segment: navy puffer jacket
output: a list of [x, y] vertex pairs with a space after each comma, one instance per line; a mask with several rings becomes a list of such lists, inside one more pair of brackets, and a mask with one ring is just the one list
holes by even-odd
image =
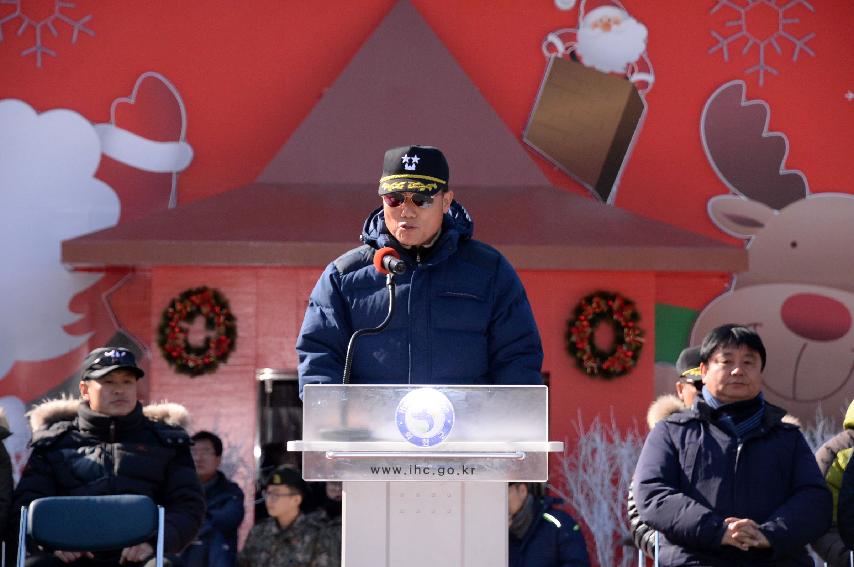
[[[647, 438], [638, 461], [632, 485], [641, 519], [661, 533], [660, 562], [662, 566], [813, 566], [805, 548], [807, 543], [826, 531], [831, 521], [832, 499], [804, 437], [796, 425], [783, 422], [784, 410], [767, 403], [762, 424], [740, 440], [718, 421], [710, 407], [699, 399], [693, 408], [673, 414], [657, 424]], [[725, 529], [724, 520], [729, 517], [754, 519], [771, 545], [771, 549], [741, 551], [734, 547], [720, 545]]]
[[559, 501], [546, 497], [539, 503], [536, 516], [524, 536], [519, 540], [511, 534], [509, 540], [509, 567], [589, 567], [590, 563], [584, 538], [579, 526], [570, 515], [555, 507]]
[[196, 538], [173, 564], [182, 567], [233, 567], [236, 563], [238, 530], [244, 517], [244, 493], [237, 484], [231, 481], [218, 470], [213, 480], [203, 486], [206, 504], [205, 518]]
[[361, 239], [366, 244], [343, 255], [325, 269], [311, 295], [296, 348], [299, 358], [300, 388], [308, 383], [341, 383], [348, 340], [355, 330], [379, 326], [388, 312], [388, 295], [384, 277], [373, 266], [373, 253], [386, 245], [397, 249], [410, 269], [396, 279], [396, 313], [384, 332], [359, 338], [354, 347], [351, 383], [409, 384], [539, 384], [543, 353], [534, 318], [521, 281], [509, 262], [496, 249], [472, 239], [473, 223], [464, 208], [455, 201], [444, 218], [440, 237], [430, 249], [404, 250], [385, 229], [382, 209], [377, 209], [367, 218]]

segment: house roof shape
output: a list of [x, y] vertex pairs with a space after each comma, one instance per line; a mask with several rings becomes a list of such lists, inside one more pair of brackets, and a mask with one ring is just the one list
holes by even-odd
[[358, 236], [366, 215], [380, 204], [376, 194], [383, 154], [386, 148], [412, 143], [440, 146], [450, 162], [450, 186], [475, 221], [475, 237], [499, 248], [518, 269], [732, 272], [746, 269], [747, 259], [743, 249], [552, 187], [516, 137], [501, 120], [408, 0], [398, 2], [254, 183], [201, 200], [62, 242], [62, 261], [75, 266], [229, 265], [234, 266], [323, 266], [339, 254], [359, 244]]

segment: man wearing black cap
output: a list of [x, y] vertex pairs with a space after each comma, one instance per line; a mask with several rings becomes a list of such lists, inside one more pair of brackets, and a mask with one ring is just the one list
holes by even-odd
[[249, 533], [244, 547], [238, 556], [238, 567], [338, 567], [340, 563], [340, 546], [335, 540], [340, 539], [340, 533], [326, 522], [325, 515], [315, 512], [305, 514], [302, 510], [307, 493], [307, 485], [298, 471], [286, 465], [275, 469], [265, 482], [264, 501], [269, 517], [256, 524]]
[[397, 309], [388, 327], [382, 333], [360, 337], [354, 348], [351, 383], [469, 384], [539, 384], [543, 353], [538, 332], [523, 286], [511, 265], [496, 249], [472, 239], [473, 223], [450, 189], [448, 164], [440, 150], [425, 146], [405, 146], [387, 150], [378, 190], [383, 205], [368, 216], [360, 238], [364, 245], [340, 256], [326, 268], [313, 290], [296, 347], [299, 358], [300, 384], [341, 382], [348, 341], [355, 330], [378, 326], [389, 310], [384, 276], [374, 268], [374, 252], [385, 247], [393, 248], [409, 269], [397, 278]]
[[686, 407], [691, 407], [699, 392], [703, 391], [702, 376], [700, 369], [700, 346], [693, 346], [682, 350], [676, 362], [676, 369], [679, 375], [676, 385], [676, 390], [677, 396]]
[[[131, 494], [145, 494], [165, 508], [165, 552], [177, 553], [193, 539], [203, 519], [205, 506], [189, 448], [190, 440], [183, 427], [189, 419], [186, 410], [176, 404], [163, 404], [144, 407], [138, 402], [137, 381], [145, 372], [137, 366], [133, 353], [126, 348], [96, 348], [85, 359], [79, 385], [81, 400], [61, 399], [44, 402], [29, 412], [33, 432], [31, 454], [15, 492], [15, 511], [44, 496]], [[140, 565], [153, 555], [154, 541], [103, 554], [99, 553], [58, 551], [51, 554], [34, 554], [27, 561], [27, 566], [75, 565]]]
[[[700, 371], [700, 346], [692, 346], [684, 349], [680, 352], [676, 362], [676, 369], [678, 376], [676, 383], [676, 394], [664, 394], [658, 397], [650, 406], [647, 413], [647, 424], [651, 431], [657, 423], [675, 413], [686, 410], [692, 407], [698, 395], [702, 390], [702, 375]], [[647, 556], [654, 557], [654, 546], [655, 530], [640, 519], [637, 507], [631, 487], [629, 487], [627, 511], [633, 542], [637, 548], [643, 550]]]

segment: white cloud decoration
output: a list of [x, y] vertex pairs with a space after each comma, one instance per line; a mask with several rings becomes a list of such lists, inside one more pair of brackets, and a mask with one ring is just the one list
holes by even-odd
[[93, 126], [79, 114], [65, 109], [56, 109], [39, 114], [22, 100], [0, 100], [0, 266], [0, 309], [4, 322], [0, 327], [0, 377], [5, 376], [16, 361], [33, 361], [46, 360], [66, 353], [83, 343], [90, 335], [71, 335], [62, 328], [80, 319], [81, 315], [70, 312], [69, 303], [73, 296], [92, 285], [101, 278], [102, 274], [70, 272], [60, 261], [60, 244], [64, 240], [115, 225], [119, 219], [120, 201], [111, 187], [94, 177], [101, 155], [100, 141]]

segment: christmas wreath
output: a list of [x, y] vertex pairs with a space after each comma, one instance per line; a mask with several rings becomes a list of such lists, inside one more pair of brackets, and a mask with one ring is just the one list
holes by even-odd
[[[214, 372], [220, 363], [226, 362], [230, 354], [235, 348], [237, 335], [236, 320], [230, 309], [228, 302], [218, 290], [203, 286], [187, 290], [171, 301], [163, 312], [158, 331], [158, 344], [165, 359], [178, 372], [194, 376]], [[198, 316], [204, 317], [205, 329], [213, 333], [206, 334], [203, 345], [194, 345], [189, 342], [187, 325], [191, 325]]]
[[[644, 341], [644, 332], [638, 325], [640, 317], [633, 301], [617, 293], [599, 291], [584, 297], [575, 308], [574, 318], [569, 321], [566, 337], [568, 353], [575, 358], [579, 367], [589, 375], [609, 379], [629, 373], [636, 364]], [[614, 332], [614, 342], [608, 351], [601, 350], [595, 343], [594, 334], [599, 324], [610, 324]]]

